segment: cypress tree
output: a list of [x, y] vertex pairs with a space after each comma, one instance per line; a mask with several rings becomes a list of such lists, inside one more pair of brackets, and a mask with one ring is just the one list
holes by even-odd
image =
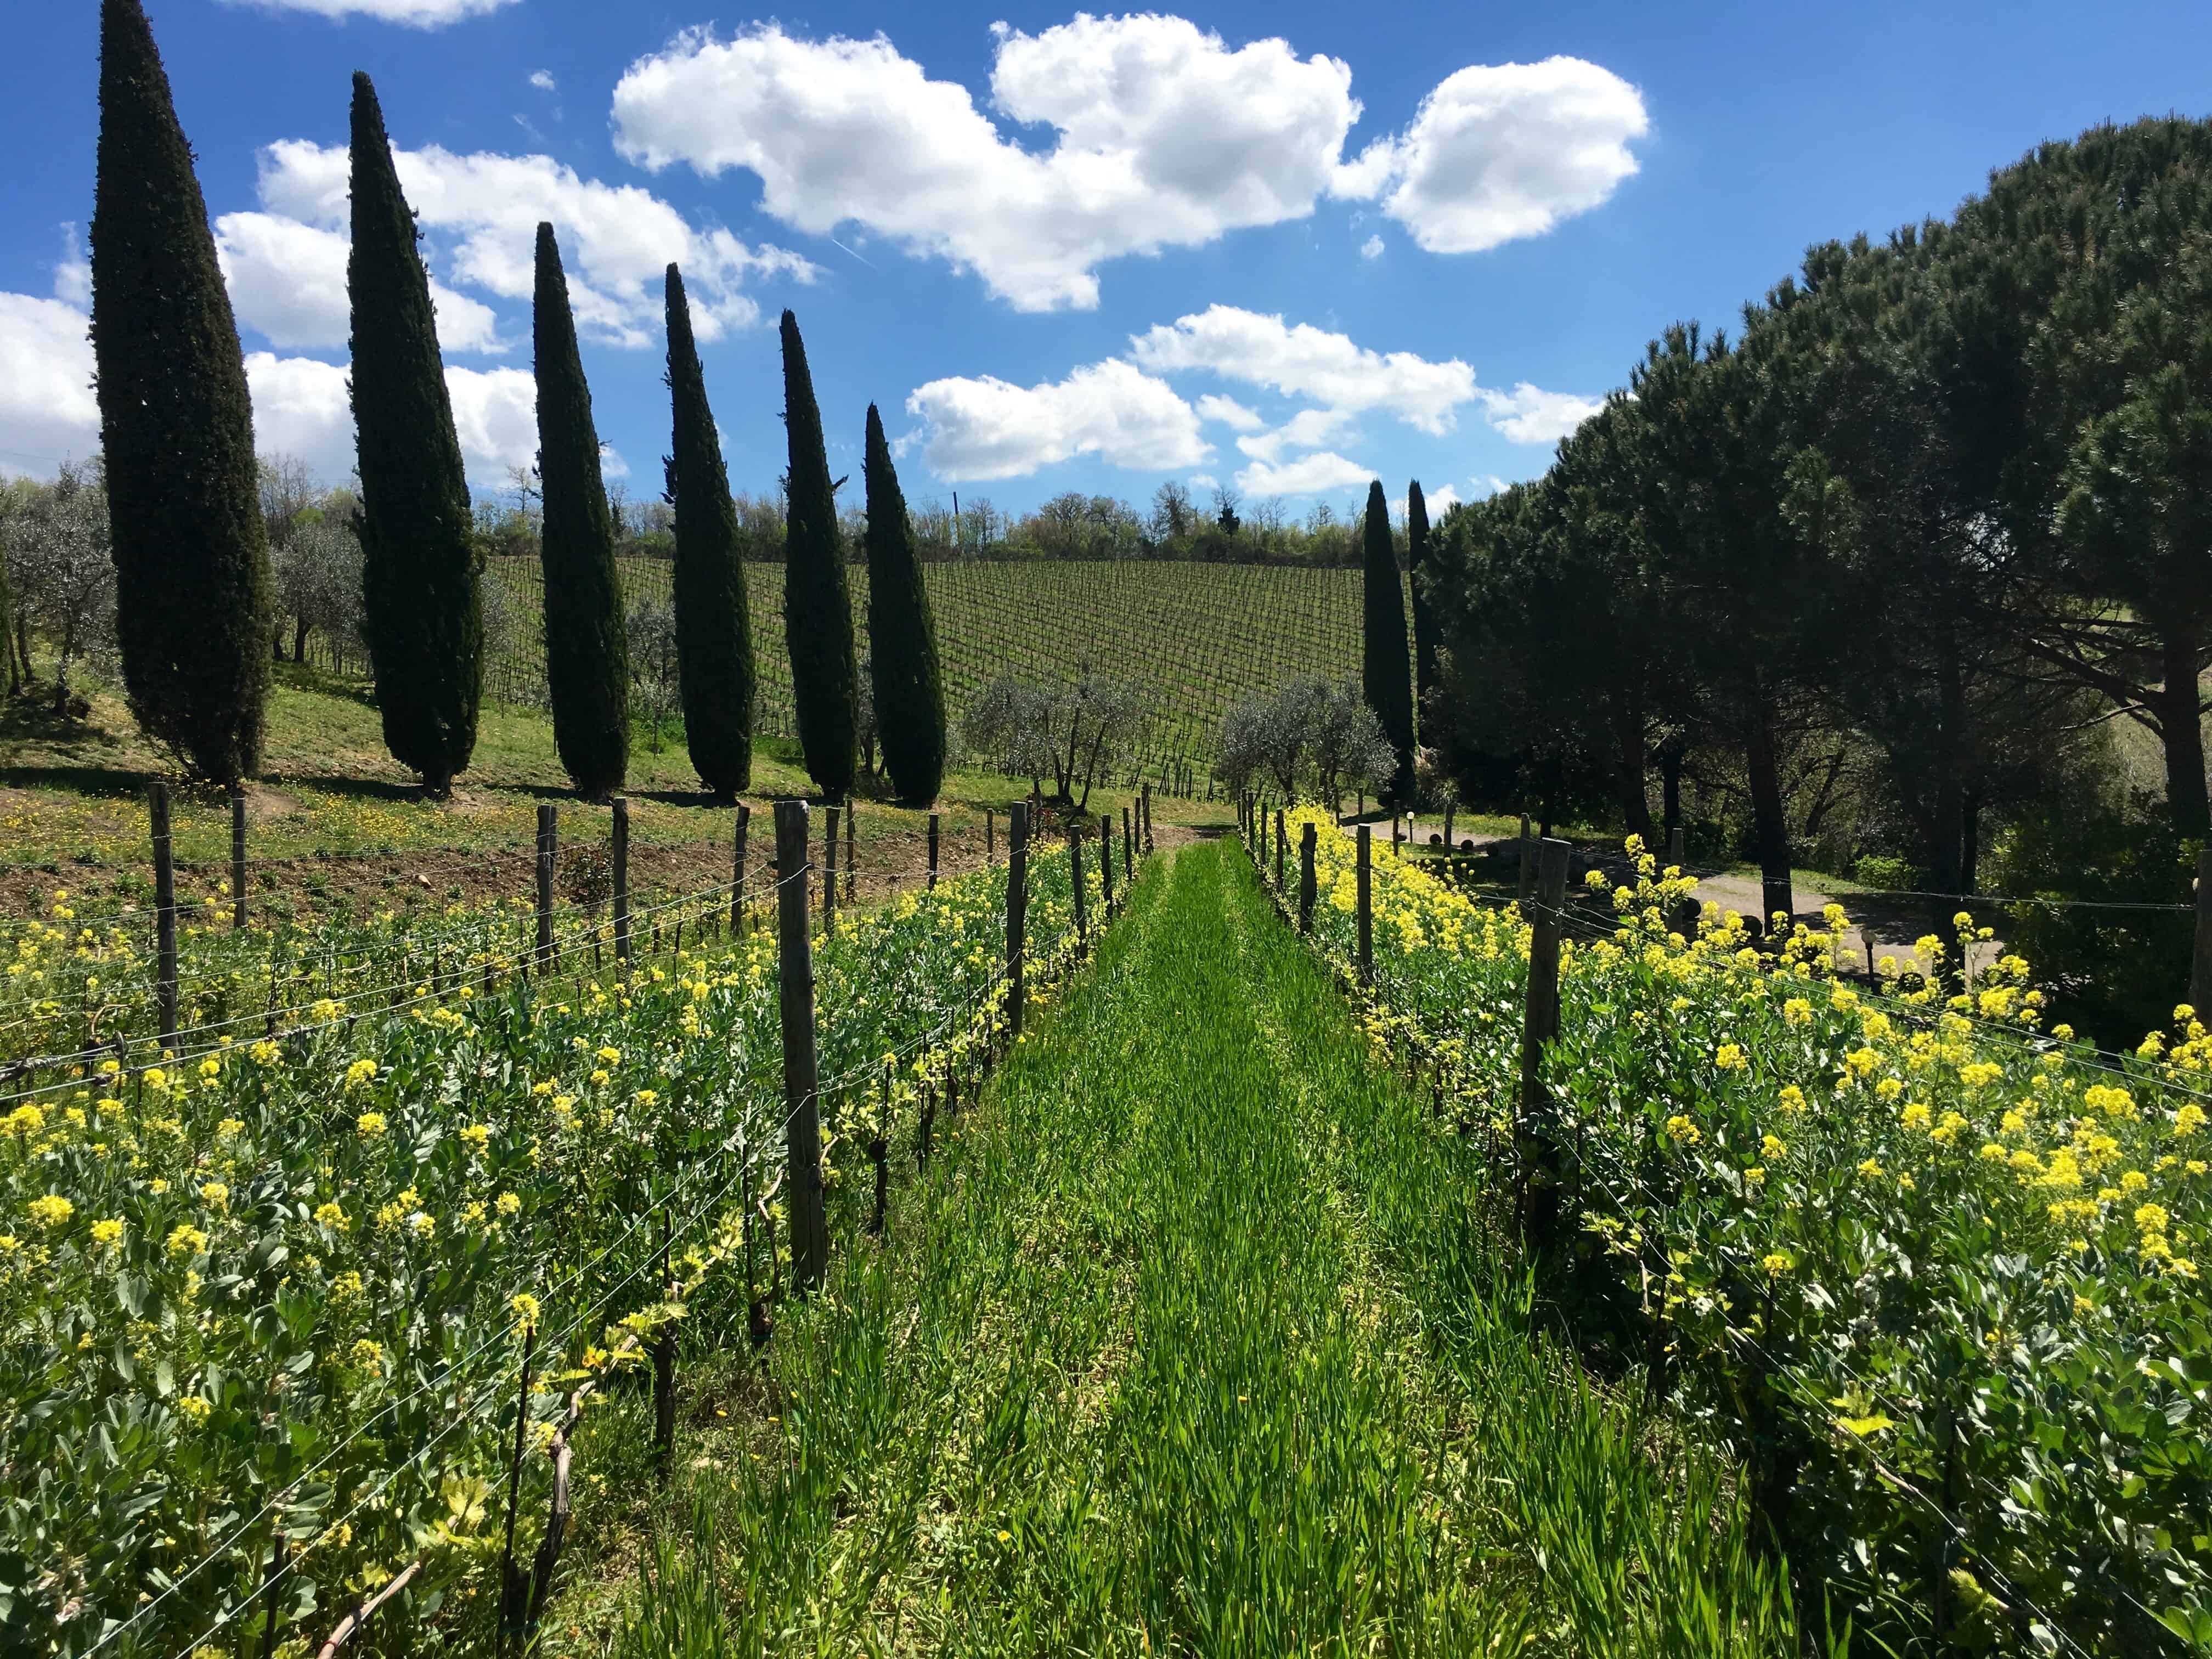
[[477, 737], [483, 668], [483, 612], [471, 509], [414, 219], [400, 189], [377, 96], [368, 75], [356, 73], [351, 112], [351, 245], [348, 276], [352, 315], [352, 398], [362, 501], [354, 522], [363, 551], [364, 624], [387, 748], [397, 760], [422, 775], [426, 794], [442, 796], [471, 758]]
[[850, 791], [857, 768], [857, 670], [845, 560], [818, 409], [795, 315], [786, 309], [781, 322], [788, 446], [785, 614], [799, 738], [808, 774], [828, 799], [842, 799]]
[[675, 511], [673, 588], [679, 679], [690, 756], [703, 783], [719, 799], [729, 800], [750, 785], [756, 684], [746, 587], [739, 555], [740, 536], [720, 445], [706, 392], [680, 270], [672, 263], [666, 271], [667, 379], [672, 405], [672, 451], [665, 465], [666, 499]]
[[1411, 592], [1415, 653], [1414, 668], [1417, 712], [1436, 681], [1438, 629], [1431, 605], [1425, 594], [1421, 575], [1427, 552], [1430, 528], [1422, 488], [1417, 480], [1410, 482], [1407, 515], [1408, 536], [1407, 578]]
[[1364, 524], [1364, 627], [1363, 684], [1364, 698], [1376, 715], [1398, 760], [1389, 793], [1391, 800], [1401, 807], [1412, 799], [1414, 727], [1404, 595], [1382, 483], [1372, 481]]
[[117, 626], [127, 700], [140, 726], [208, 779], [234, 784], [258, 770], [270, 673], [270, 607], [265, 527], [260, 513], [250, 399], [238, 337], [188, 144], [175, 116], [168, 82], [139, 0], [102, 0], [96, 196], [92, 227], [93, 335], [117, 579]]
[[557, 751], [579, 793], [603, 797], [620, 786], [625, 776], [629, 740], [628, 662], [623, 609], [589, 392], [582, 370], [565, 276], [550, 222], [538, 227], [533, 319], [543, 519], [541, 538], [547, 674]]
[[877, 408], [870, 404], [866, 424], [866, 550], [870, 578], [869, 613], [873, 703], [885, 766], [902, 799], [922, 805], [935, 799], [945, 763], [945, 713], [933, 621], [905, 504]]

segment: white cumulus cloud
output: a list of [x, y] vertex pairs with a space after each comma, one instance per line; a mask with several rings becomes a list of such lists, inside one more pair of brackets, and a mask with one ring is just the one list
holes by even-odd
[[1202, 369], [1346, 411], [1387, 410], [1425, 433], [1440, 434], [1452, 429], [1457, 407], [1476, 398], [1474, 370], [1458, 358], [1432, 363], [1411, 352], [1380, 353], [1358, 346], [1346, 335], [1304, 324], [1287, 325], [1283, 318], [1218, 304], [1132, 337], [1132, 354], [1139, 365], [1159, 374]]
[[557, 83], [555, 76], [548, 70], [541, 69], [534, 71], [528, 76], [528, 84], [536, 89], [549, 92], [556, 90]]
[[[1424, 492], [1425, 510], [1430, 523], [1433, 527], [1460, 498], [1453, 484], [1447, 483]], [[1397, 496], [1389, 504], [1389, 511], [1394, 521], [1401, 525], [1407, 521], [1411, 495]]]
[[49, 477], [64, 460], [85, 459], [100, 447], [100, 416], [92, 384], [94, 365], [85, 311], [62, 300], [0, 292], [0, 473]]
[[1222, 423], [1239, 431], [1255, 431], [1265, 424], [1263, 418], [1255, 410], [1229, 398], [1217, 394], [1204, 394], [1197, 399], [1195, 406], [1201, 419]]
[[1359, 250], [1362, 258], [1370, 261], [1381, 258], [1385, 250], [1385, 244], [1379, 234], [1372, 234], [1364, 242]]
[[[665, 265], [682, 264], [699, 338], [710, 341], [759, 319], [760, 309], [742, 287], [755, 279], [781, 276], [807, 283], [818, 273], [811, 262], [778, 247], [750, 247], [724, 229], [696, 229], [677, 210], [644, 189], [587, 179], [547, 155], [458, 155], [434, 147], [394, 153], [402, 187], [432, 244], [446, 246], [441, 264], [449, 279], [508, 300], [527, 300], [532, 292], [536, 225], [549, 220], [560, 235], [577, 325], [586, 337], [635, 348], [659, 341]], [[347, 148], [287, 139], [269, 146], [261, 155], [259, 194], [270, 214], [343, 234], [349, 222]]]
[[[684, 163], [706, 177], [739, 168], [759, 177], [765, 210], [799, 229], [823, 236], [851, 224], [972, 273], [1020, 310], [1094, 307], [1098, 301], [1097, 265], [1111, 258], [1206, 243], [1230, 231], [1306, 217], [1323, 195], [1376, 198], [1431, 252], [1467, 251], [1542, 230], [1602, 202], [1636, 165], [1625, 145], [1647, 127], [1640, 94], [1607, 70], [1577, 59], [1462, 69], [1431, 91], [1407, 129], [1344, 161], [1344, 141], [1361, 112], [1346, 63], [1267, 38], [1233, 49], [1217, 33], [1176, 15], [1078, 15], [1036, 34], [997, 24], [988, 112], [963, 84], [933, 78], [885, 37], [803, 40], [768, 22], [725, 40], [698, 27], [632, 64], [617, 86], [612, 110], [617, 149], [653, 170]], [[1024, 143], [1004, 133], [994, 118], [1050, 130], [1048, 143]]]
[[1340, 194], [1381, 195], [1383, 211], [1407, 226], [1420, 246], [1431, 252], [1469, 253], [1550, 231], [1560, 220], [1601, 205], [1638, 167], [1627, 143], [1645, 135], [1650, 123], [1640, 92], [1611, 71], [1581, 59], [1557, 56], [1540, 63], [1467, 66], [1448, 77], [1426, 96], [1404, 133], [1371, 144], [1342, 176]]
[[1339, 431], [1352, 418], [1351, 411], [1334, 409], [1310, 409], [1299, 411], [1281, 427], [1239, 437], [1236, 445], [1242, 453], [1259, 461], [1271, 463], [1279, 460], [1286, 450], [1320, 448], [1332, 441]]
[[1369, 483], [1374, 475], [1369, 467], [1330, 451], [1319, 451], [1279, 465], [1260, 460], [1237, 473], [1238, 488], [1251, 495], [1318, 494]]
[[1510, 392], [1485, 389], [1481, 393], [1491, 424], [1511, 442], [1551, 444], [1571, 434], [1580, 424], [1603, 407], [1603, 399], [1545, 391], [1522, 380]]
[[338, 20], [356, 15], [422, 28], [434, 28], [498, 9], [518, 0], [229, 0], [230, 3], [255, 4], [269, 9], [300, 11]]
[[[221, 216], [214, 225], [219, 259], [238, 319], [281, 349], [344, 349], [350, 337], [350, 317], [347, 281], [348, 235], [280, 216], [248, 212]], [[430, 284], [441, 347], [447, 352], [504, 352], [508, 347], [497, 335], [497, 317], [490, 307], [434, 282]]]
[[927, 423], [923, 457], [933, 473], [949, 481], [1018, 477], [1080, 454], [1095, 454], [1110, 464], [1130, 468], [1178, 469], [1202, 463], [1214, 453], [1200, 434], [1199, 415], [1164, 382], [1116, 358], [1077, 369], [1064, 380], [1023, 388], [995, 377], [939, 379], [917, 388], [907, 399], [907, 410]]

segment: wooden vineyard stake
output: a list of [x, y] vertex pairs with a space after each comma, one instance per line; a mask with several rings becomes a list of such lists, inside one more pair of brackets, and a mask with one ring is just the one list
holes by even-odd
[[1539, 891], [1533, 917], [1528, 977], [1525, 1001], [1519, 1109], [1516, 1123], [1516, 1205], [1522, 1237], [1533, 1249], [1549, 1243], [1556, 1218], [1559, 1174], [1548, 1119], [1548, 1101], [1541, 1079], [1542, 1046], [1558, 1036], [1559, 951], [1570, 848], [1565, 840], [1547, 838], [1541, 842]]
[[1133, 878], [1133, 840], [1131, 834], [1131, 808], [1127, 803], [1121, 807], [1121, 819], [1124, 876]]
[[1152, 786], [1148, 782], [1143, 787], [1141, 813], [1145, 852], [1149, 854], [1155, 850], [1155, 844], [1152, 809]]
[[2197, 863], [2191, 1002], [2198, 1020], [2212, 1026], [2212, 846], [2200, 849]]
[[995, 866], [995, 809], [987, 808], [986, 816], [987, 843], [987, 868]]
[[940, 814], [933, 810], [929, 815], [927, 832], [927, 888], [933, 891], [938, 883], [939, 862], [940, 833]]
[[729, 922], [732, 937], [735, 938], [741, 930], [745, 904], [744, 890], [746, 879], [747, 847], [750, 812], [749, 805], [740, 801], [737, 807], [733, 854], [732, 880], [729, 911]]
[[1530, 821], [1526, 812], [1520, 814], [1519, 849], [1516, 900], [1525, 911], [1535, 890], [1537, 849], [1530, 836]]
[[242, 786], [233, 786], [229, 794], [231, 821], [231, 889], [234, 930], [243, 930], [247, 925], [247, 876], [246, 799]]
[[1283, 810], [1278, 807], [1274, 814], [1275, 867], [1275, 886], [1279, 895], [1285, 890], [1285, 884], [1287, 843], [1285, 817]]
[[1083, 869], [1082, 842], [1079, 824], [1071, 821], [1067, 830], [1073, 912], [1076, 929], [1078, 953], [1081, 953], [1087, 941], [1087, 914]]
[[1686, 865], [1686, 833], [1683, 826], [1676, 824], [1669, 827], [1668, 834], [1667, 864], [1679, 869]]
[[1371, 826], [1363, 822], [1356, 829], [1356, 884], [1357, 948], [1358, 972], [1362, 986], [1372, 985]]
[[1100, 859], [1104, 908], [1110, 918], [1114, 908], [1115, 896], [1115, 878], [1111, 837], [1112, 822], [1111, 814], [1101, 813], [1098, 824]]
[[1006, 1006], [1011, 1034], [1018, 1037], [1022, 1031], [1024, 1014], [1026, 897], [1026, 864], [1029, 823], [1027, 805], [1018, 803], [1010, 809], [1008, 849], [1009, 853], [1006, 922], [1006, 968], [1009, 987]]
[[825, 823], [823, 895], [823, 918], [825, 934], [834, 937], [836, 903], [838, 807], [826, 805], [823, 811]]
[[526, 1325], [520, 1365], [501, 1571], [501, 1586], [499, 1637], [495, 1651], [504, 1654], [511, 1641], [520, 1642], [526, 1585], [514, 1559], [514, 1549], [521, 1469], [530, 1407], [532, 1372], [536, 1329], [534, 1322]]
[[845, 811], [846, 884], [845, 897], [848, 905], [856, 902], [857, 892], [856, 809], [848, 803]]
[[1311, 934], [1314, 910], [1316, 896], [1316, 860], [1317, 826], [1309, 822], [1303, 829], [1300, 850], [1299, 927], [1302, 933]]
[[554, 874], [557, 849], [557, 806], [549, 803], [538, 807], [539, 829], [536, 866], [536, 960], [541, 972], [551, 962], [553, 944], [553, 902]]
[[1454, 836], [1454, 825], [1455, 811], [1455, 801], [1448, 799], [1443, 829], [1443, 844], [1446, 854], [1449, 854], [1456, 850]]
[[[793, 1282], [802, 1293], [818, 1286], [826, 1267], [827, 1240], [821, 1161], [817, 1038], [808, 887], [808, 812], [805, 801], [785, 800], [775, 804], [778, 872], [781, 879], [779, 901], [781, 1012], [787, 1112], [787, 1186]], [[834, 809], [828, 809], [833, 827], [826, 842], [835, 854]]]
[[629, 804], [626, 797], [616, 796], [612, 802], [611, 852], [612, 901], [615, 951], [618, 961], [627, 965], [631, 955], [631, 928], [629, 888]]
[[179, 988], [174, 876], [169, 789], [166, 782], [155, 781], [149, 788], [149, 818], [155, 883], [157, 997], [161, 1042], [166, 1048], [174, 1049], [178, 1043]]

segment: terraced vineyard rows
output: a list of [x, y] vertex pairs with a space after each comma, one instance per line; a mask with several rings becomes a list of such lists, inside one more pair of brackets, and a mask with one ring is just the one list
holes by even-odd
[[[1221, 716], [1233, 702], [1297, 675], [1357, 676], [1360, 667], [1361, 574], [1358, 571], [1164, 562], [939, 562], [925, 568], [954, 712], [987, 680], [1006, 672], [1039, 681], [1071, 681], [1090, 667], [1140, 684], [1150, 700], [1150, 718], [1128, 775], [1133, 780], [1166, 781], [1179, 763], [1202, 780], [1211, 769]], [[495, 561], [490, 572], [513, 598], [515, 617], [506, 653], [491, 665], [487, 689], [506, 701], [533, 702], [543, 695], [542, 579], [534, 560]], [[771, 562], [746, 564], [762, 695], [761, 728], [782, 736], [793, 731], [788, 660], [782, 634], [782, 567]], [[634, 557], [622, 562], [628, 593], [669, 597], [670, 565]], [[866, 652], [866, 569], [849, 568], [860, 649]]]

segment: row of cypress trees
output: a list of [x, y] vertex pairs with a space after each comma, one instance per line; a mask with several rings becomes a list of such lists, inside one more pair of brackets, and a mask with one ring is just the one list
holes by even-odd
[[[268, 686], [268, 561], [242, 354], [191, 159], [141, 0], [101, 0], [100, 131], [93, 241], [93, 329], [118, 577], [118, 625], [126, 694], [138, 724], [202, 776], [234, 786], [258, 770]], [[358, 435], [365, 627], [387, 748], [438, 797], [470, 763], [477, 735], [483, 651], [481, 562], [416, 222], [402, 191], [374, 87], [356, 73], [350, 112], [352, 404]], [[548, 675], [558, 754], [580, 793], [599, 797], [620, 787], [627, 772], [629, 662], [622, 597], [588, 387], [553, 226], [538, 228], [533, 313]], [[665, 284], [672, 439], [665, 477], [676, 516], [675, 592], [681, 692], [692, 760], [708, 789], [725, 799], [750, 786], [757, 681], [736, 517], [678, 266]], [[781, 321], [789, 453], [786, 623], [806, 769], [830, 797], [849, 793], [858, 769], [859, 679], [842, 539], [817, 406], [794, 316]], [[933, 799], [943, 780], [946, 726], [934, 631], [903, 500], [874, 406], [866, 428], [873, 697], [887, 769], [902, 799]]]

